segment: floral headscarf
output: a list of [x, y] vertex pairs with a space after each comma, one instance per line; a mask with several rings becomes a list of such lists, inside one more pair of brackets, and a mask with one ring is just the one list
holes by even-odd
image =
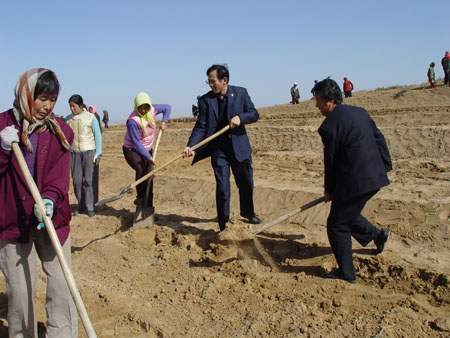
[[13, 113], [18, 124], [23, 126], [20, 135], [20, 139], [29, 152], [34, 152], [28, 136], [35, 131], [44, 131], [48, 128], [52, 133], [56, 135], [63, 147], [69, 150], [71, 147], [61, 129], [59, 124], [55, 118], [53, 112], [47, 115], [45, 119], [39, 120], [34, 117], [34, 93], [37, 81], [41, 75], [48, 71], [52, 72], [56, 76], [52, 71], [44, 68], [32, 68], [22, 74], [19, 78], [14, 90], [15, 98], [13, 105]]

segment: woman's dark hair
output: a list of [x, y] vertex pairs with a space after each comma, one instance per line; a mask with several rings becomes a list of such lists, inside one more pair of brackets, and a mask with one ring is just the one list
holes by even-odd
[[324, 99], [328, 101], [329, 100], [334, 100], [335, 105], [336, 104], [341, 104], [343, 99], [342, 98], [342, 93], [339, 86], [338, 85], [334, 80], [330, 79], [327, 78], [319, 82], [315, 85], [311, 91], [311, 92], [314, 96], [318, 95]]
[[207, 77], [212, 71], [216, 70], [217, 72], [217, 74], [218, 80], [222, 80], [225, 77], [227, 77], [229, 83], [230, 76], [229, 78], [229, 72], [228, 67], [226, 64], [222, 65], [215, 64], [208, 68], [207, 72], [206, 73]]
[[34, 95], [33, 99], [36, 100], [37, 97], [42, 94], [54, 95], [54, 94], [58, 95], [59, 94], [60, 86], [59, 82], [54, 72], [53, 72], [49, 70], [49, 71], [44, 72], [38, 79], [35, 86]]
[[84, 106], [85, 107], [83, 100], [83, 99], [80, 95], [76, 94], [73, 95], [69, 98], [68, 103], [73, 102], [78, 105], [80, 106]]

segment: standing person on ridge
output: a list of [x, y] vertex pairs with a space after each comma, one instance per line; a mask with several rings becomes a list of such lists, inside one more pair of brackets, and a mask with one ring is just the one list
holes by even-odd
[[345, 97], [348, 98], [348, 97], [352, 97], [352, 92], [354, 88], [354, 87], [351, 81], [346, 77], [344, 77], [343, 89]]
[[70, 96], [68, 103], [72, 112], [73, 113], [66, 117], [67, 124], [71, 127], [74, 132], [74, 141], [71, 152], [71, 169], [74, 192], [78, 202], [78, 207], [74, 212], [74, 216], [86, 210], [89, 217], [95, 217], [95, 211], [94, 207], [95, 201], [93, 184], [94, 170], [94, 166], [99, 165], [102, 153], [102, 138], [99, 124], [94, 115], [88, 112], [81, 96], [77, 94]]
[[446, 51], [445, 55], [444, 56], [441, 60], [441, 64], [443, 68], [444, 74], [444, 85], [450, 84], [448, 66], [449, 66], [449, 62], [448, 62], [450, 55], [449, 51]]
[[299, 95], [299, 90], [297, 86], [298, 85], [297, 82], [294, 82], [293, 88], [292, 86], [290, 90], [292, 100], [292, 104], [299, 104], [300, 94]]
[[36, 279], [38, 258], [46, 277], [46, 330], [45, 337], [52, 338], [62, 337], [75, 338], [78, 334], [77, 311], [58, 258], [46, 229], [38, 228], [43, 219], [40, 208], [36, 205], [23, 175], [22, 170], [12, 150], [12, 143], [17, 142], [45, 205], [46, 215], [51, 219], [61, 246], [62, 252], [70, 269], [71, 263], [71, 251], [70, 224], [71, 216], [68, 193], [70, 181], [70, 149], [74, 134], [64, 120], [54, 115], [53, 110], [57, 100], [60, 88], [56, 74], [50, 70], [42, 68], [34, 68], [27, 71], [20, 76], [15, 88], [15, 97], [13, 108], [0, 114], [0, 189], [2, 193], [0, 197], [0, 267], [5, 277], [8, 306], [7, 318], [9, 337], [38, 337], [38, 330], [36, 318]]
[[387, 173], [392, 167], [389, 151], [384, 137], [365, 109], [342, 104], [342, 94], [336, 82], [330, 79], [325, 79], [314, 86], [312, 91], [316, 101], [316, 106], [325, 118], [318, 130], [324, 146], [325, 187], [324, 196], [326, 202], [332, 201], [327, 223], [327, 231], [330, 244], [339, 267], [334, 271], [321, 275], [325, 278], [341, 279], [351, 283], [357, 282], [352, 255], [352, 235], [361, 245], [365, 246], [373, 240], [376, 246], [375, 254], [382, 253], [389, 236], [389, 232], [385, 230], [379, 230], [360, 214], [371, 197], [377, 193], [380, 188], [389, 184]]
[[429, 81], [431, 89], [435, 88], [435, 72], [434, 70], [435, 64], [436, 63], [432, 62], [427, 72], [428, 81]]
[[[231, 168], [239, 191], [240, 205], [240, 215], [248, 220], [252, 224], [259, 224], [263, 221], [255, 215], [253, 200], [253, 175], [251, 149], [245, 126], [258, 120], [259, 114], [255, 108], [245, 88], [229, 85], [229, 72], [226, 65], [213, 65], [205, 72], [208, 78], [207, 83], [211, 90], [199, 99], [199, 115], [190, 137], [184, 150], [184, 156], [188, 157], [195, 154], [192, 164], [210, 156], [216, 182], [216, 204], [220, 231], [225, 230], [230, 214], [230, 166]], [[224, 133], [204, 146], [199, 148], [197, 152], [193, 151], [192, 147], [228, 125], [230, 126], [230, 130]]]
[[[445, 84], [449, 84], [447, 85], [450, 86], [450, 53], [447, 51], [443, 59], [442, 60], [442, 64], [444, 71], [445, 76], [444, 81]], [[445, 80], [446, 79], [448, 80]]]
[[103, 117], [102, 122], [104, 123], [105, 127], [105, 129], [107, 129], [110, 127], [108, 126], [109, 120], [109, 114], [107, 110], [103, 110]]
[[[124, 139], [122, 148], [125, 159], [129, 166], [135, 170], [135, 178], [137, 180], [144, 176], [152, 170], [153, 170], [154, 162], [152, 157], [153, 153], [153, 144], [156, 134], [156, 115], [163, 114], [162, 122], [158, 128], [162, 131], [167, 128], [167, 123], [170, 117], [171, 110], [171, 106], [167, 104], [152, 104], [149, 95], [143, 92], [141, 92], [136, 95], [134, 102], [134, 110], [129, 116], [126, 123], [127, 130]], [[135, 205], [144, 205], [148, 179], [136, 186], [137, 196], [134, 202]], [[153, 206], [153, 179], [150, 183], [148, 206]]]

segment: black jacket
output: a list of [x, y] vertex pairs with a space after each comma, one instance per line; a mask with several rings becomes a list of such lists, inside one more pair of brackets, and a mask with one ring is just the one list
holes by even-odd
[[325, 182], [325, 192], [332, 195], [333, 202], [345, 201], [390, 184], [386, 173], [392, 169], [392, 165], [389, 151], [383, 135], [365, 109], [358, 107], [340, 104], [324, 120], [318, 131], [322, 139], [324, 147]]

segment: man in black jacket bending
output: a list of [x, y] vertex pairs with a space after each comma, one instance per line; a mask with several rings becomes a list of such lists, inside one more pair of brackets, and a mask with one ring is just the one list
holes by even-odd
[[389, 184], [387, 173], [392, 167], [389, 151], [384, 137], [367, 111], [362, 108], [342, 104], [342, 93], [336, 82], [330, 79], [325, 79], [314, 86], [312, 92], [316, 100], [316, 106], [325, 118], [318, 131], [322, 139], [324, 148], [325, 184], [324, 198], [326, 202], [332, 201], [330, 213], [327, 222], [327, 231], [330, 244], [339, 266], [337, 270], [321, 275], [325, 278], [342, 279], [351, 283], [357, 281], [352, 256], [352, 236], [364, 247], [373, 240], [376, 246], [375, 254], [381, 253], [389, 236], [389, 232], [385, 230], [379, 230], [360, 214], [369, 199], [377, 193], [380, 188]]

